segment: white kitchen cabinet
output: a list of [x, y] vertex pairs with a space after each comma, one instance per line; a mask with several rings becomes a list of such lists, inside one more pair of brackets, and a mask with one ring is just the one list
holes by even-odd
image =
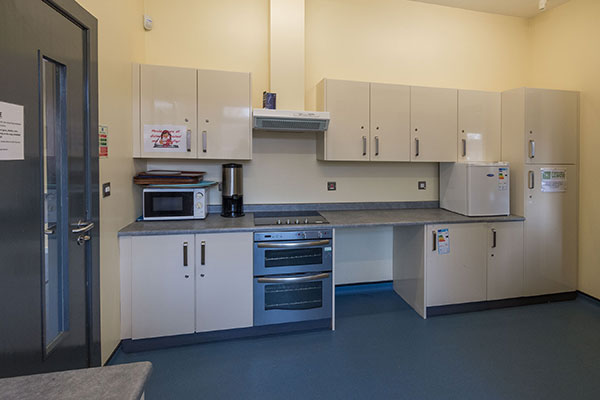
[[[197, 154], [196, 148], [197, 132], [196, 103], [196, 73], [194, 69], [151, 65], [138, 65], [139, 73], [139, 113], [140, 123], [137, 133], [138, 156], [152, 158], [196, 158]], [[146, 137], [153, 128], [156, 132], [161, 128], [179, 127], [180, 133], [172, 133], [173, 147], [169, 149], [158, 146], [158, 131], [151, 139]]]
[[458, 162], [493, 162], [501, 160], [501, 93], [493, 92], [466, 90], [458, 90]]
[[323, 79], [318, 85], [319, 97], [319, 110], [330, 112], [331, 117], [328, 130], [321, 134], [317, 142], [317, 158], [321, 160], [336, 161], [369, 161], [370, 155], [370, 139], [369, 128], [370, 106], [369, 97], [370, 83], [329, 79]]
[[468, 224], [427, 225], [425, 229], [426, 239], [425, 254], [426, 302], [427, 307], [482, 301], [486, 301], [486, 269], [487, 245], [486, 224], [480, 223], [470, 223]]
[[131, 338], [137, 339], [194, 333], [194, 289], [195, 274], [194, 269], [194, 235], [160, 235], [158, 236], [143, 236], [131, 238]]
[[[577, 165], [529, 165], [523, 172], [524, 207], [526, 219], [525, 223], [524, 248], [524, 293], [528, 296], [576, 291], [577, 287], [578, 247], [578, 180]], [[566, 185], [563, 192], [546, 192], [542, 190], [542, 174], [544, 169], [548, 169], [566, 173]]]
[[411, 87], [411, 161], [426, 162], [457, 162], [457, 90], [453, 89], [422, 87]]
[[513, 222], [487, 223], [487, 300], [494, 300], [512, 298], [524, 296], [523, 275], [524, 275], [523, 252], [523, 221], [517, 221]]
[[251, 82], [249, 73], [219, 71], [209, 70], [197, 70], [198, 90], [197, 114], [198, 118], [198, 158], [205, 159], [251, 159], [252, 154], [251, 143]]
[[410, 87], [401, 85], [370, 83], [370, 161], [410, 161]]
[[248, 327], [253, 326], [253, 235], [250, 231], [239, 233], [201, 234], [195, 236], [196, 250], [196, 332], [201, 332]]
[[[202, 70], [141, 64], [133, 64], [133, 156], [142, 158], [233, 159], [251, 159], [252, 154], [250, 73]], [[166, 146], [158, 136], [162, 130], [170, 130], [172, 134]], [[154, 135], [150, 140], [149, 134]]]

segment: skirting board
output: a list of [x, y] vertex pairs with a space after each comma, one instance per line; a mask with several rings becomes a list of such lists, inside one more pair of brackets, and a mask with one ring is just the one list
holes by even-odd
[[187, 345], [252, 337], [308, 331], [326, 329], [331, 329], [332, 319], [328, 318], [317, 320], [298, 322], [233, 329], [180, 335], [154, 338], [131, 340], [133, 339], [123, 339], [121, 342], [121, 350], [127, 353], [159, 349]]
[[497, 300], [458, 304], [447, 305], [439, 306], [427, 307], [427, 317], [431, 317], [450, 314], [471, 312], [503, 308], [554, 302], [574, 300], [577, 296], [577, 292], [567, 292], [562, 293], [536, 296]]

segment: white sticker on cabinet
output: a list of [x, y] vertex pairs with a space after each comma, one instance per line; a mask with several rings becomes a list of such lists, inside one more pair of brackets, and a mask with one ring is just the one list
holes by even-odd
[[187, 152], [190, 144], [189, 133], [186, 126], [180, 125], [144, 125], [144, 135], [143, 133], [144, 149], [145, 152], [164, 152], [168, 153], [181, 152]]
[[0, 102], [0, 160], [24, 160], [24, 106], [4, 102]]
[[449, 229], [447, 228], [444, 229], [438, 229], [437, 232], [437, 241], [438, 254], [450, 254]]
[[506, 167], [502, 167], [498, 168], [498, 191], [505, 191], [509, 190], [508, 179], [508, 168]]
[[541, 168], [541, 192], [566, 192], [567, 188], [567, 174], [566, 169], [553, 169]]

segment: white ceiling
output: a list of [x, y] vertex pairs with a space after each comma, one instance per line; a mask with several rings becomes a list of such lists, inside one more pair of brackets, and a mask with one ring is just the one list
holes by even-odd
[[[532, 17], [542, 12], [538, 8], [539, 0], [411, 0], [427, 3], [472, 10], [527, 18]], [[546, 11], [565, 3], [570, 0], [547, 0]]]

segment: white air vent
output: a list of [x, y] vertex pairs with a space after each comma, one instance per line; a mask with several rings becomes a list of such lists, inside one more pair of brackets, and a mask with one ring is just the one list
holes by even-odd
[[253, 129], [259, 130], [293, 132], [306, 132], [323, 131], [327, 130], [329, 122], [329, 112], [323, 112], [290, 111], [282, 110], [259, 109], [253, 109]]

